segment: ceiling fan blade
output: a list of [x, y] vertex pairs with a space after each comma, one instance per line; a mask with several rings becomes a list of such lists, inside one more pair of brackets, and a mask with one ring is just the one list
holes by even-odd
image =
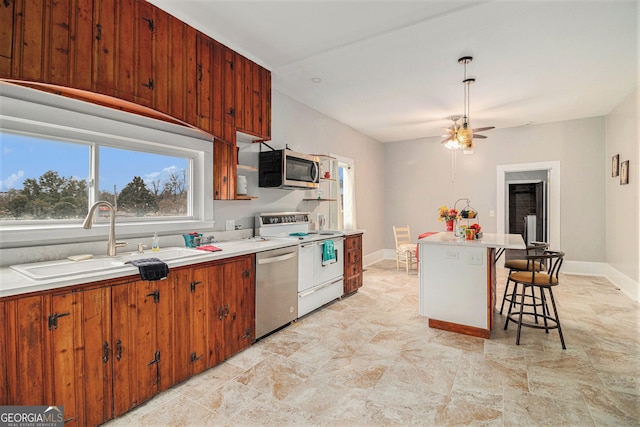
[[480, 132], [493, 129], [496, 128], [493, 126], [488, 126], [490, 127], [485, 127], [473, 129], [473, 132]]
[[443, 140], [442, 139], [441, 144], [444, 144], [451, 140], [451, 138], [452, 137], [448, 136]]
[[487, 136], [479, 134], [474, 133], [473, 138], [486, 139], [487, 137]]

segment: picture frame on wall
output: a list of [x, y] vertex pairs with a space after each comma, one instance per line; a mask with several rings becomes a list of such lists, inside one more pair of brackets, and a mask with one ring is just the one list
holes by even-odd
[[619, 176], [619, 154], [612, 157], [612, 177], [616, 177]]
[[625, 160], [627, 161], [622, 162], [620, 166], [620, 185], [624, 185], [629, 183], [629, 160]]

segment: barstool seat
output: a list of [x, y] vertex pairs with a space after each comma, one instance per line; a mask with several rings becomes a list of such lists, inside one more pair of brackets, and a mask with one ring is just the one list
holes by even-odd
[[[545, 251], [543, 255], [535, 255], [527, 256], [528, 260], [538, 261], [548, 266], [547, 272], [534, 271], [528, 272], [514, 272], [509, 275], [509, 280], [514, 282], [514, 287], [511, 295], [509, 308], [506, 317], [504, 328], [506, 330], [510, 321], [518, 324], [516, 342], [519, 346], [522, 326], [541, 329], [548, 333], [550, 329], [558, 329], [562, 348], [566, 349], [558, 313], [553, 293], [552, 288], [559, 285], [559, 274], [563, 261], [564, 253], [559, 251]], [[525, 303], [526, 292], [530, 288], [533, 301], [530, 305]], [[523, 320], [523, 315], [533, 316], [534, 323]], [[534, 311], [525, 311], [526, 305], [533, 306]], [[549, 310], [547, 300], [551, 301], [553, 313]], [[517, 293], [518, 285], [522, 285], [522, 291]], [[539, 292], [539, 297], [536, 297], [536, 288]], [[518, 309], [514, 309], [516, 304], [520, 305]], [[538, 312], [537, 307], [541, 307], [541, 312]], [[519, 303], [517, 297], [521, 298]]]

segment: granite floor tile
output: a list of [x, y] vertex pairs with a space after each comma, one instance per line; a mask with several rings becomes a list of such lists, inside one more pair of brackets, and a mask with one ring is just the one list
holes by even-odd
[[[394, 260], [386, 260], [365, 268], [363, 287], [357, 293], [336, 301], [259, 340], [254, 345], [217, 366], [179, 384], [106, 425], [174, 426], [436, 426], [640, 426], [640, 305], [628, 298], [602, 277], [561, 275], [561, 285], [554, 289], [567, 347], [562, 351], [557, 331], [523, 328], [520, 345], [515, 345], [516, 325], [503, 329], [505, 316], [495, 312], [495, 322], [489, 341], [429, 328], [427, 319], [418, 314], [418, 275], [396, 271]], [[497, 268], [497, 305], [499, 309], [507, 271]]]

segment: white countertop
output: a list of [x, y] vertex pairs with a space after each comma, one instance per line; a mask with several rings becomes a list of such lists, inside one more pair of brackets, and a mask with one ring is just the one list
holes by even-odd
[[[105, 280], [138, 275], [138, 268], [128, 264], [127, 265], [103, 271], [97, 271], [52, 279], [38, 280], [32, 279], [8, 267], [0, 269], [0, 297], [4, 297], [77, 285]], [[201, 251], [202, 253], [195, 256], [165, 261], [170, 269], [183, 266], [207, 262], [279, 248], [290, 246], [296, 246], [298, 242], [287, 240], [261, 240], [248, 239], [244, 240], [212, 243], [222, 251], [214, 252]], [[127, 255], [133, 253], [130, 251], [121, 251], [119, 255]], [[154, 257], [154, 252], [146, 251], [150, 257]]]
[[521, 234], [505, 234], [483, 233], [483, 239], [464, 240], [455, 236], [453, 232], [441, 232], [418, 240], [419, 244], [445, 245], [452, 246], [489, 247], [511, 249], [527, 249]]

